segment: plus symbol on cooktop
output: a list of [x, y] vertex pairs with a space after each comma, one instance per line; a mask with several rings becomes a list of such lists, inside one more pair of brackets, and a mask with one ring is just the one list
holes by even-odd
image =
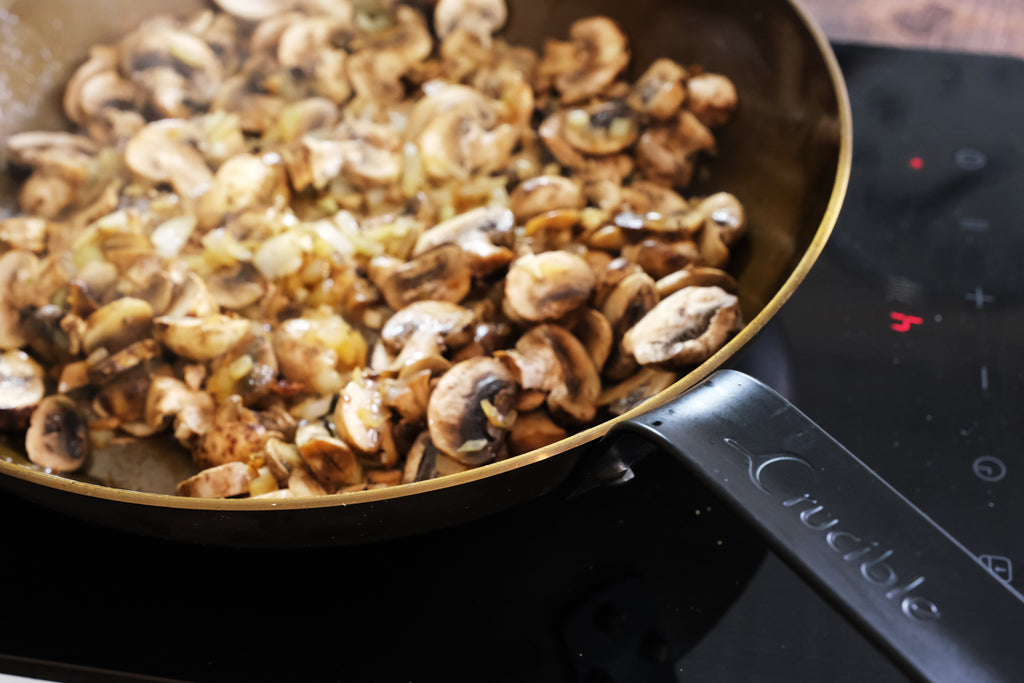
[[985, 293], [983, 289], [979, 286], [972, 292], [966, 295], [965, 299], [974, 303], [978, 309], [983, 309], [986, 304], [994, 303], [994, 297]]

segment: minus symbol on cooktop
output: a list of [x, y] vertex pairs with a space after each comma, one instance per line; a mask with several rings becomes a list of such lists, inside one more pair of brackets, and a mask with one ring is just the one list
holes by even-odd
[[980, 383], [982, 391], [988, 392], [989, 387], [989, 369], [985, 366], [980, 367]]
[[987, 231], [990, 227], [990, 223], [986, 218], [968, 217], [960, 219], [960, 226], [962, 230], [973, 232], [982, 232]]

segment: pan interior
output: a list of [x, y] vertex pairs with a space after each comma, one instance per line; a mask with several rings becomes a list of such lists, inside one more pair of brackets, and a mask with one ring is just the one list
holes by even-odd
[[[508, 1], [510, 12], [506, 35], [511, 41], [541, 49], [546, 36], [564, 37], [573, 19], [601, 13], [618, 20], [631, 40], [633, 77], [661, 55], [728, 75], [737, 85], [741, 103], [733, 122], [718, 131], [719, 149], [689, 193], [702, 196], [722, 189], [737, 195], [746, 208], [751, 228], [729, 267], [739, 281], [746, 329], [720, 352], [653, 401], [663, 401], [696, 383], [745, 345], [784, 302], [810, 268], [834, 224], [849, 170], [851, 137], [849, 109], [839, 70], [824, 38], [798, 5], [780, 0], [689, 0], [682, 2], [667, 0], [560, 0], [554, 2]], [[0, 68], [0, 140], [15, 131], [68, 128], [60, 107], [61, 88], [92, 45], [112, 41], [150, 14], [164, 11], [186, 16], [208, 5], [200, 0], [106, 0], [102, 3], [77, 0], [13, 0], [0, 16], [0, 39], [8, 53], [18, 55]], [[345, 493], [345, 503], [373, 502], [452, 487], [522, 468], [592, 441], [607, 430], [607, 424], [578, 434], [548, 448], [465, 473], [382, 492]], [[255, 510], [269, 507], [261, 501], [189, 501], [81, 484], [25, 470], [0, 459], [0, 473], [69, 492], [164, 507]], [[16, 206], [14, 179], [0, 173], [0, 217]], [[275, 508], [336, 506], [336, 496], [316, 501], [276, 501]]]

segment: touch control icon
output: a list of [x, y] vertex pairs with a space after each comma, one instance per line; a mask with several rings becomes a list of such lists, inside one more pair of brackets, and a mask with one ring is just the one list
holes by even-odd
[[990, 482], [997, 482], [1005, 478], [1007, 471], [1006, 465], [999, 458], [992, 456], [981, 456], [974, 461], [972, 467], [974, 474], [983, 481]]
[[977, 558], [994, 574], [1001, 580], [1008, 583], [1012, 581], [1013, 577], [1013, 568], [1012, 561], [1008, 558], [1004, 556], [985, 554]]

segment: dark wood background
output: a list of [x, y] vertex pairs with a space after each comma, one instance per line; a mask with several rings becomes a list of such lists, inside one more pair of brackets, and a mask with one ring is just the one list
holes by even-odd
[[836, 40], [937, 49], [949, 49], [1024, 57], [1024, 0], [801, 0], [803, 4], [822, 26], [828, 36]]

